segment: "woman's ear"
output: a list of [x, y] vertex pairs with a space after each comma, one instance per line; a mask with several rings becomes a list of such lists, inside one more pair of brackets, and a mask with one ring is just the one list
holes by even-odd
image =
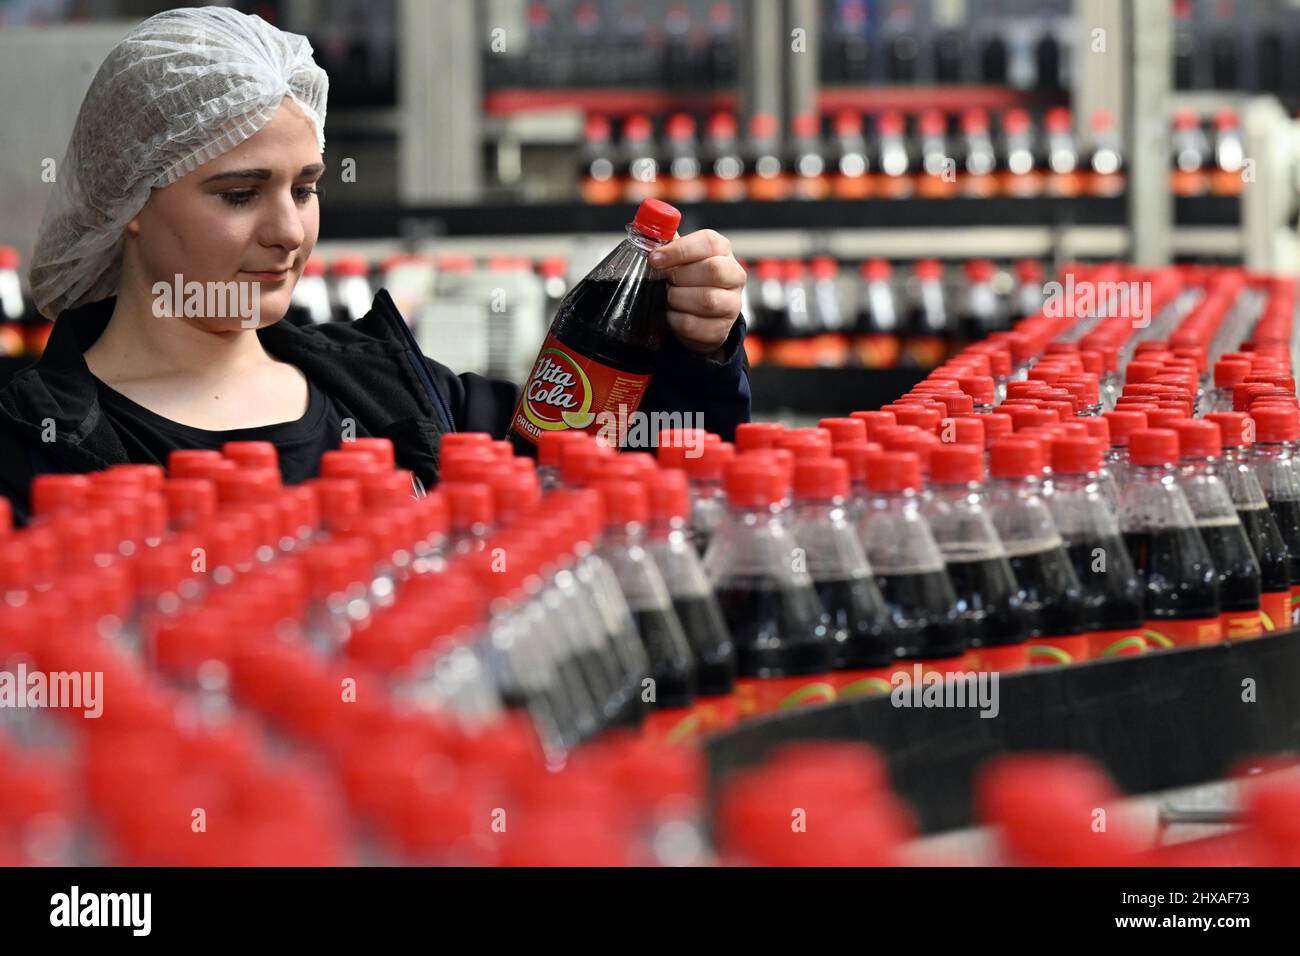
[[124, 232], [133, 235], [138, 235], [140, 230], [139, 217], [137, 214], [124, 228]]

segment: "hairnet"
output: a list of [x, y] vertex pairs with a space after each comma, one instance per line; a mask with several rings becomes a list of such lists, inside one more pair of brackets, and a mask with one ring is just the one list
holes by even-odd
[[221, 7], [171, 9], [141, 22], [108, 54], [86, 94], [42, 221], [29, 274], [35, 305], [51, 319], [64, 310], [116, 294], [120, 276], [123, 229], [145, 205], [151, 189], [166, 186], [251, 137], [270, 121], [285, 96], [291, 97], [315, 125], [319, 147], [323, 150], [328, 78], [312, 58], [312, 49], [306, 37], [281, 31], [260, 18]]

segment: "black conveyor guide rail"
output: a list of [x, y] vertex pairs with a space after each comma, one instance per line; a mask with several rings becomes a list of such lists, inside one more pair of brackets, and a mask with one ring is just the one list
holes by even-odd
[[[706, 227], [724, 231], [767, 229], [830, 229], [1121, 226], [1127, 221], [1126, 197], [1041, 197], [1011, 197], [928, 199], [924, 198], [851, 200], [703, 202], [683, 205], [683, 233]], [[594, 205], [576, 201], [540, 203], [492, 202], [416, 207], [324, 203], [321, 210], [321, 235], [331, 240], [457, 237], [603, 233], [618, 232], [633, 219], [636, 203]], [[1180, 226], [1236, 226], [1240, 219], [1238, 198], [1207, 196], [1175, 199], [1175, 221]]]
[[827, 417], [846, 415], [851, 411], [875, 410], [905, 394], [928, 374], [928, 370], [909, 368], [872, 369], [864, 368], [805, 368], [760, 364], [750, 368], [750, 380], [754, 415], [760, 416], [783, 412], [820, 415]]
[[[998, 717], [982, 718], [977, 708], [896, 708], [887, 696], [859, 699], [760, 718], [709, 739], [705, 744], [712, 794], [729, 773], [761, 762], [772, 750], [786, 743], [811, 739], [851, 740], [874, 745], [888, 760], [895, 790], [914, 807], [924, 832], [931, 833], [972, 824], [971, 791], [977, 769], [990, 757], [1013, 751], [1066, 751], [1095, 759], [1126, 794], [1148, 793], [1223, 779], [1243, 757], [1300, 749], [1300, 631], [1293, 630], [1242, 642], [1169, 651], [1000, 676]], [[1247, 681], [1253, 682], [1254, 703], [1243, 700]]]

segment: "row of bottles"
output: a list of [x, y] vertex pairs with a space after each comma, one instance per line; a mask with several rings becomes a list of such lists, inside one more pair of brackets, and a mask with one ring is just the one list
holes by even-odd
[[[735, 114], [721, 110], [703, 118], [682, 111], [656, 120], [642, 112], [623, 116], [616, 126], [605, 114], [588, 115], [578, 163], [578, 191], [590, 203], [638, 202], [651, 196], [682, 204], [702, 201], [937, 198], [1007, 196], [1114, 196], [1123, 192], [1125, 160], [1121, 136], [1110, 113], [1099, 109], [1089, 118], [1092, 148], [1085, 150], [1077, 143], [1070, 109], [1057, 106], [1039, 114], [1015, 107], [993, 115], [978, 107], [951, 114], [934, 107], [910, 116], [895, 109], [868, 115], [847, 108], [828, 116], [802, 114], [792, 117], [789, 130], [782, 130], [773, 114], [756, 113], [742, 130]], [[1223, 125], [1215, 128], [1216, 153], [1204, 156], [1205, 171], [1241, 153], [1216, 144], [1241, 136], [1225, 112]]]

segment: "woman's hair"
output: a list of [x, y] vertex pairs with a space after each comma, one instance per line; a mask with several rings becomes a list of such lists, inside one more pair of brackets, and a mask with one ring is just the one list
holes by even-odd
[[144, 207], [152, 189], [166, 186], [251, 137], [270, 121], [286, 95], [292, 98], [315, 125], [319, 147], [323, 150], [328, 78], [312, 58], [312, 48], [305, 37], [280, 31], [260, 18], [219, 6], [170, 10], [141, 22], [109, 53], [87, 91], [42, 221], [29, 274], [34, 299], [41, 312], [53, 320], [64, 310], [116, 294], [121, 271], [123, 229]]

